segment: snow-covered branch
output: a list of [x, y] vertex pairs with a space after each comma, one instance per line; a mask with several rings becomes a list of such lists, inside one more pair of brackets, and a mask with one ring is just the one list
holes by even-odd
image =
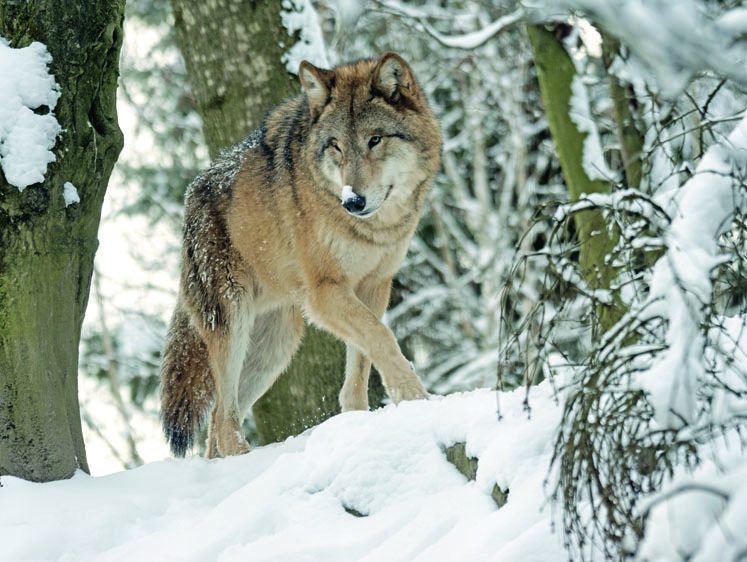
[[526, 14], [522, 8], [512, 13], [501, 17], [482, 29], [462, 35], [454, 36], [448, 36], [440, 33], [423, 18], [418, 20], [425, 31], [445, 47], [469, 50], [475, 49], [481, 46], [501, 32], [519, 22], [524, 18]]
[[438, 31], [428, 20], [433, 14], [421, 9], [414, 8], [395, 0], [377, 0], [376, 4], [382, 10], [416, 22], [429, 35], [435, 39], [443, 46], [449, 48], [468, 50], [477, 49], [502, 32], [520, 22], [526, 18], [526, 10], [520, 8], [509, 14], [500, 17], [488, 25], [474, 31], [459, 35], [445, 35]]
[[657, 78], [663, 95], [672, 99], [682, 92], [693, 74], [710, 71], [733, 80], [743, 86], [747, 85], [747, 42], [743, 39], [747, 28], [747, 8], [734, 8], [713, 19], [706, 10], [704, 3], [694, 0], [679, 0], [675, 2], [659, 0], [524, 0], [524, 7], [538, 18], [557, 17], [559, 13], [577, 12], [614, 35], [652, 71]]
[[637, 384], [648, 393], [659, 423], [665, 427], [680, 428], [683, 423], [694, 424], [699, 412], [696, 402], [700, 378], [705, 371], [704, 358], [705, 335], [701, 329], [712, 297], [712, 271], [724, 258], [719, 255], [718, 238], [729, 228], [735, 208], [735, 176], [744, 178], [747, 174], [747, 116], [739, 122], [726, 141], [713, 145], [705, 154], [692, 177], [675, 196], [674, 204], [676, 215], [666, 235], [667, 253], [657, 262], [652, 279], [650, 299], [661, 303], [661, 313], [669, 319], [669, 327], [666, 339], [669, 347], [658, 359], [651, 371], [637, 377]]

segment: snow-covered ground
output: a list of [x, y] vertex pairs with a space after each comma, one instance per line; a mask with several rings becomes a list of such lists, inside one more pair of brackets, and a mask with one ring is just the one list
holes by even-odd
[[[554, 561], [567, 559], [559, 531], [552, 532], [552, 519], [560, 513], [548, 501], [549, 487], [545, 484], [560, 409], [549, 384], [544, 383], [530, 393], [531, 416], [523, 409], [524, 389], [499, 395], [487, 389], [390, 406], [378, 411], [345, 413], [281, 444], [258, 448], [244, 456], [210, 461], [199, 458], [155, 462], [133, 470], [94, 478], [81, 473], [67, 481], [38, 484], [3, 476], [0, 497], [0, 560], [154, 560], [411, 561]], [[679, 560], [683, 543], [693, 551], [703, 547], [702, 560], [729, 560], [745, 546], [747, 513], [747, 462], [737, 440], [703, 446], [704, 463], [695, 475], [679, 474], [675, 480], [693, 490], [654, 507], [646, 551], [652, 560]], [[476, 481], [470, 482], [446, 460], [443, 448], [465, 441], [468, 454], [479, 459]], [[498, 509], [490, 496], [494, 483], [509, 491], [506, 505]], [[731, 499], [707, 492], [712, 487]], [[706, 458], [717, 453], [721, 464]]]
[[[157, 462], [129, 471], [96, 478], [80, 474], [68, 481], [35, 484], [4, 476], [0, 493], [0, 558], [4, 560], [360, 560], [561, 560], [565, 557], [559, 537], [551, 533], [551, 512], [543, 487], [559, 412], [547, 384], [533, 392], [533, 412], [530, 420], [522, 408], [523, 390], [501, 396], [502, 421], [498, 421], [496, 393], [486, 390], [387, 407], [381, 411], [344, 413], [285, 443], [256, 449], [244, 457], [208, 461], [198, 458]], [[466, 440], [468, 453], [480, 459], [476, 482], [469, 482], [446, 459], [443, 448]], [[494, 483], [509, 490], [508, 503], [499, 510], [490, 496]]]

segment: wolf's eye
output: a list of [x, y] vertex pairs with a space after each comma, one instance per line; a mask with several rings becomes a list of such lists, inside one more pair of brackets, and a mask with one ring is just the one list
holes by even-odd
[[342, 151], [338, 144], [337, 140], [333, 138], [328, 141], [328, 144], [334, 148], [337, 152], [341, 153]]
[[369, 148], [369, 149], [373, 149], [376, 145], [380, 144], [381, 140], [382, 140], [381, 136], [372, 136], [369, 140], [368, 144]]

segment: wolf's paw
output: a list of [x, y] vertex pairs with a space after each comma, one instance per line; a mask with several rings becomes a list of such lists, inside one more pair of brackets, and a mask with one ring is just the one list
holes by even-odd
[[389, 390], [389, 394], [392, 401], [396, 404], [403, 400], [412, 400], [425, 399], [430, 396], [419, 379], [415, 376], [414, 378], [393, 386]]
[[239, 443], [234, 446], [221, 449], [221, 453], [223, 457], [243, 455], [249, 453], [251, 449], [248, 443], [245, 440], [243, 443]]
[[367, 396], [345, 396], [341, 393], [339, 398], [340, 400], [341, 411], [344, 412], [360, 410], [367, 411], [369, 408]]
[[243, 435], [236, 430], [228, 439], [219, 439], [218, 447], [222, 457], [241, 455], [250, 452], [250, 447]]

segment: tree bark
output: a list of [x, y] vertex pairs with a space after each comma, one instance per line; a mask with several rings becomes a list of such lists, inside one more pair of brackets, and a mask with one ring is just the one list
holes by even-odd
[[297, 435], [331, 417], [340, 413], [338, 394], [343, 383], [345, 367], [345, 347], [341, 342], [329, 334], [312, 326], [307, 326], [302, 345], [289, 367], [270, 389], [252, 408], [260, 443], [264, 444], [282, 441], [291, 436]]
[[266, 111], [271, 107], [300, 92], [300, 83], [294, 75], [288, 73], [282, 60], [285, 50], [281, 45], [291, 46], [294, 41], [282, 25], [280, 16], [282, 5], [281, 1], [245, 2], [237, 0], [216, 0], [209, 2], [196, 2], [189, 0], [171, 0], [180, 49], [185, 60], [188, 76], [202, 123], [204, 137], [212, 159], [224, 148], [242, 140], [253, 130], [259, 126]]
[[610, 94], [613, 104], [614, 114], [627, 186], [636, 189], [640, 187], [642, 176], [642, 156], [644, 139], [636, 124], [636, 119], [631, 105], [635, 102], [634, 94], [631, 86], [620, 81], [618, 77], [609, 72], [615, 56], [619, 53], [620, 45], [619, 40], [605, 32], [602, 36], [603, 60], [608, 74]]
[[[75, 0], [32, 0], [28, 2], [0, 1], [0, 34], [16, 48], [24, 47], [36, 40], [46, 45], [53, 58], [50, 69], [62, 93], [53, 111], [62, 130], [54, 150], [56, 158], [48, 167], [44, 182], [28, 186], [22, 191], [9, 183], [0, 171], [0, 472], [39, 482], [71, 477], [77, 469], [89, 471], [81, 429], [77, 387], [78, 349], [81, 327], [88, 300], [101, 209], [108, 179], [124, 142], [116, 115], [116, 92], [125, 0], [80, 3]], [[67, 207], [63, 199], [63, 185], [70, 181], [77, 189], [81, 201]]]
[[[217, 155], [221, 149], [244, 138], [261, 123], [262, 117], [269, 108], [300, 92], [300, 81], [288, 72], [282, 59], [285, 50], [279, 45], [291, 46], [295, 40], [288, 35], [281, 22], [281, 2], [244, 2], [237, 0], [218, 0], [208, 3], [196, 3], [183, 0], [171, 0], [179, 42], [203, 125], [203, 133], [211, 156]], [[306, 335], [290, 366], [252, 409], [261, 444], [278, 441], [297, 434], [339, 412], [338, 396], [344, 377], [345, 345], [329, 333], [308, 327]]]

